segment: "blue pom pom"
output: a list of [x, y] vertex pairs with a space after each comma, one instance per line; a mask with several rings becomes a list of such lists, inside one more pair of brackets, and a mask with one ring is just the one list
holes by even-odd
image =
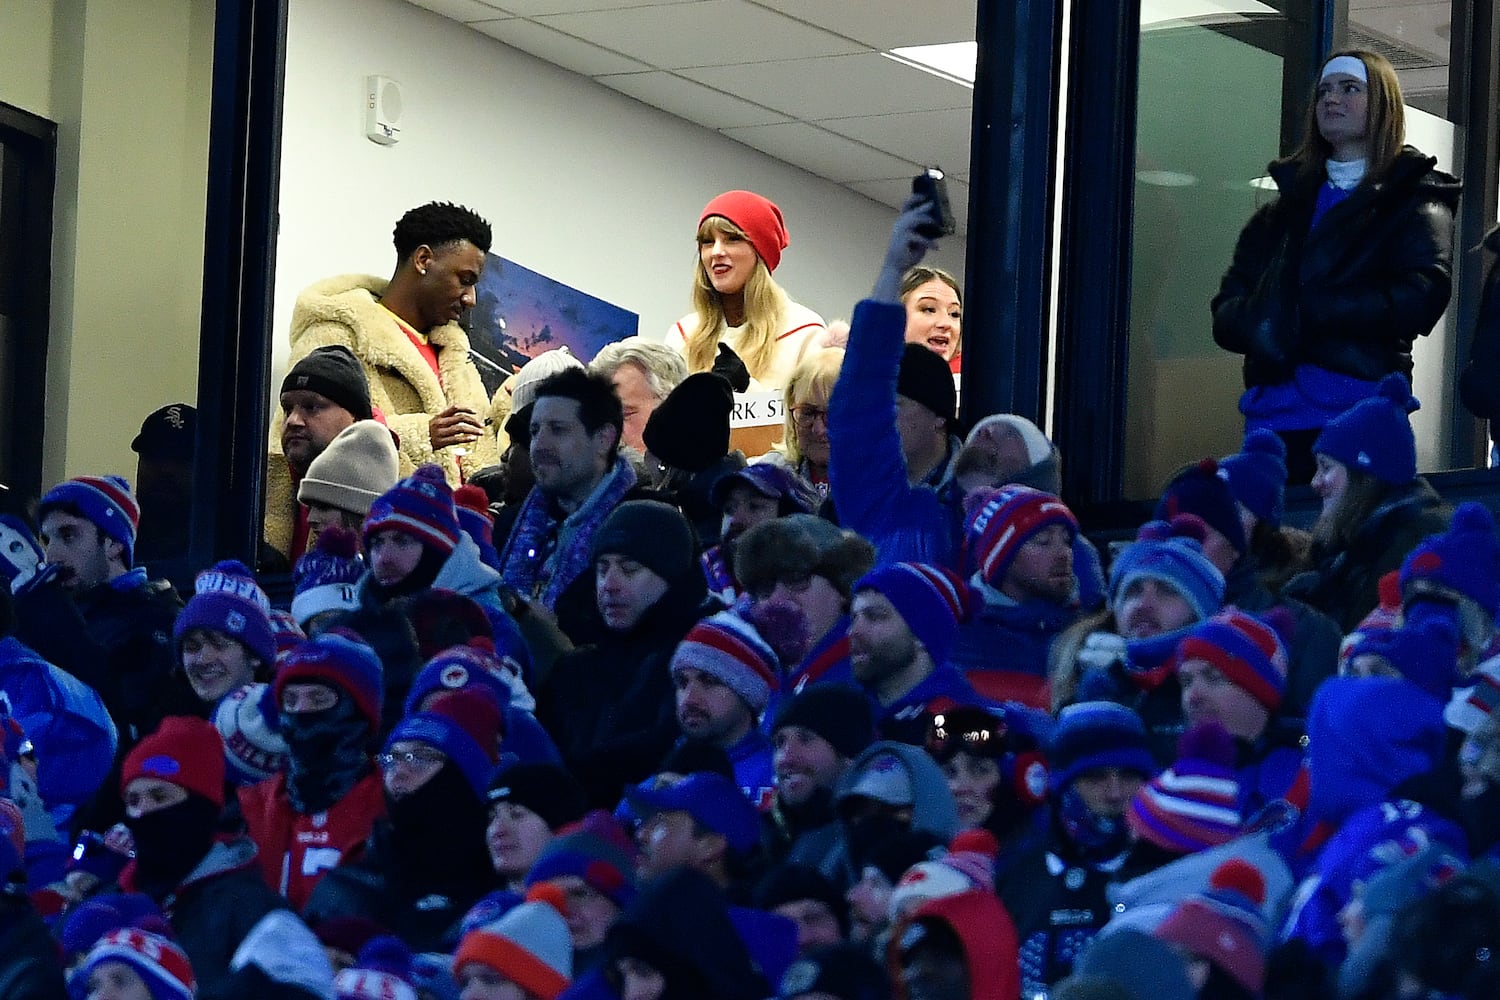
[[1450, 530], [1473, 531], [1477, 532], [1490, 531], [1495, 531], [1495, 522], [1488, 508], [1479, 503], [1470, 501], [1460, 505], [1454, 513]]
[[1286, 458], [1286, 447], [1284, 441], [1273, 431], [1263, 428], [1258, 428], [1253, 430], [1245, 437], [1242, 449], [1244, 453], [1260, 453], [1270, 455], [1282, 460]]

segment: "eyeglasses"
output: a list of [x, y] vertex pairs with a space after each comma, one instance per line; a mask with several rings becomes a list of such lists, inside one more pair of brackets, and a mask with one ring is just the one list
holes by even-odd
[[826, 426], [828, 415], [828, 409], [805, 405], [800, 405], [792, 408], [791, 413], [796, 424], [802, 428], [812, 428], [820, 419]]
[[376, 756], [376, 761], [383, 770], [393, 770], [399, 766], [422, 769], [441, 765], [447, 759], [446, 755], [436, 749], [421, 749], [382, 753]]

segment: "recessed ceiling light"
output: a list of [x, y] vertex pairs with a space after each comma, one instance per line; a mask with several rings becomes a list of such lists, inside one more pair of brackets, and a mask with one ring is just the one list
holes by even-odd
[[882, 56], [973, 89], [977, 56], [977, 42], [969, 41], [893, 48], [890, 52], [880, 52]]
[[1190, 187], [1198, 184], [1200, 180], [1196, 176], [1182, 172], [1166, 170], [1143, 170], [1137, 172], [1136, 177], [1141, 182], [1149, 185], [1163, 187]]

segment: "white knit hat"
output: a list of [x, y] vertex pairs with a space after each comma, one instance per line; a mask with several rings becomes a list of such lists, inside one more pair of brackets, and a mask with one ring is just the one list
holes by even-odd
[[364, 516], [377, 498], [396, 485], [399, 475], [399, 463], [396, 445], [389, 428], [375, 420], [361, 420], [343, 429], [310, 464], [299, 486], [298, 499], [303, 505], [314, 502]]

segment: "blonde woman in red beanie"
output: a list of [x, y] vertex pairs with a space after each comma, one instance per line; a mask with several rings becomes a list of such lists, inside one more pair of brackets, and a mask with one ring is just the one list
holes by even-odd
[[739, 356], [752, 378], [751, 388], [783, 390], [795, 366], [827, 334], [825, 322], [813, 311], [792, 301], [772, 277], [789, 242], [783, 217], [777, 205], [753, 192], [738, 190], [723, 193], [710, 201], [701, 214], [697, 232], [698, 258], [694, 265], [693, 312], [679, 320], [667, 333], [665, 342], [685, 355], [690, 373], [713, 370], [721, 343]]

